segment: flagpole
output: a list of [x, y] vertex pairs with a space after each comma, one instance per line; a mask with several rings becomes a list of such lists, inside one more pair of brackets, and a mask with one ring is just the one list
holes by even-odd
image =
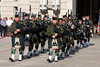
[[99, 15], [98, 26], [98, 34], [100, 37], [100, 8], [99, 10]]

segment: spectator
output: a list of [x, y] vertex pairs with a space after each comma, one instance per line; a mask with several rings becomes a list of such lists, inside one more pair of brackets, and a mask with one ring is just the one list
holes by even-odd
[[6, 34], [7, 36], [7, 26], [6, 21], [6, 17], [4, 17], [1, 21], [1, 25], [3, 28], [1, 32], [1, 37], [2, 35], [3, 32], [5, 37]]
[[[2, 33], [3, 27], [1, 24], [1, 20], [2, 20], [0, 16], [0, 33]], [[2, 36], [2, 35], [1, 34], [1, 36]]]
[[0, 22], [1, 20], [1, 15], [0, 17]]
[[7, 33], [9, 34], [10, 29], [8, 28], [12, 26], [11, 25], [13, 22], [13, 18], [11, 17], [6, 21], [7, 25]]

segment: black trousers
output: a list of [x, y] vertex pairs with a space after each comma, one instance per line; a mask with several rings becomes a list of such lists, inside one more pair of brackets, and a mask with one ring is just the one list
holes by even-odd
[[1, 37], [7, 35], [7, 26], [3, 27], [2, 25]]

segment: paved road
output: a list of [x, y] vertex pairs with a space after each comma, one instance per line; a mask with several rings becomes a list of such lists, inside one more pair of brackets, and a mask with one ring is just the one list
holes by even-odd
[[[68, 58], [63, 59], [65, 60], [60, 60], [60, 61], [56, 63], [57, 62], [49, 63], [47, 62], [48, 54], [48, 52], [47, 52], [43, 54], [41, 54], [38, 56], [37, 57], [35, 56], [30, 59], [26, 59], [20, 62], [16, 61], [17, 62], [11, 62], [7, 59], [10, 57], [10, 52], [11, 54], [10, 50], [11, 46], [11, 41], [10, 43], [11, 39], [10, 38], [6, 38], [2, 40], [0, 40], [0, 67], [100, 67], [100, 36], [99, 38], [96, 34], [91, 40], [91, 43], [92, 45], [86, 48], [79, 50], [79, 52], [76, 52], [75, 55], [70, 55], [70, 57]], [[16, 60], [18, 57], [18, 51], [17, 49]], [[26, 55], [27, 53], [27, 48], [26, 46], [25, 53]]]

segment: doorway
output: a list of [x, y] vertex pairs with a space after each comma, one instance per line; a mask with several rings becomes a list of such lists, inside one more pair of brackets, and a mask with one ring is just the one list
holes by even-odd
[[90, 17], [90, 19], [92, 19], [95, 25], [96, 24], [98, 23], [99, 14], [100, 4], [100, 0], [77, 0], [76, 5], [77, 3], [76, 8], [76, 14], [79, 19], [82, 19], [82, 16], [86, 16], [89, 15]]

